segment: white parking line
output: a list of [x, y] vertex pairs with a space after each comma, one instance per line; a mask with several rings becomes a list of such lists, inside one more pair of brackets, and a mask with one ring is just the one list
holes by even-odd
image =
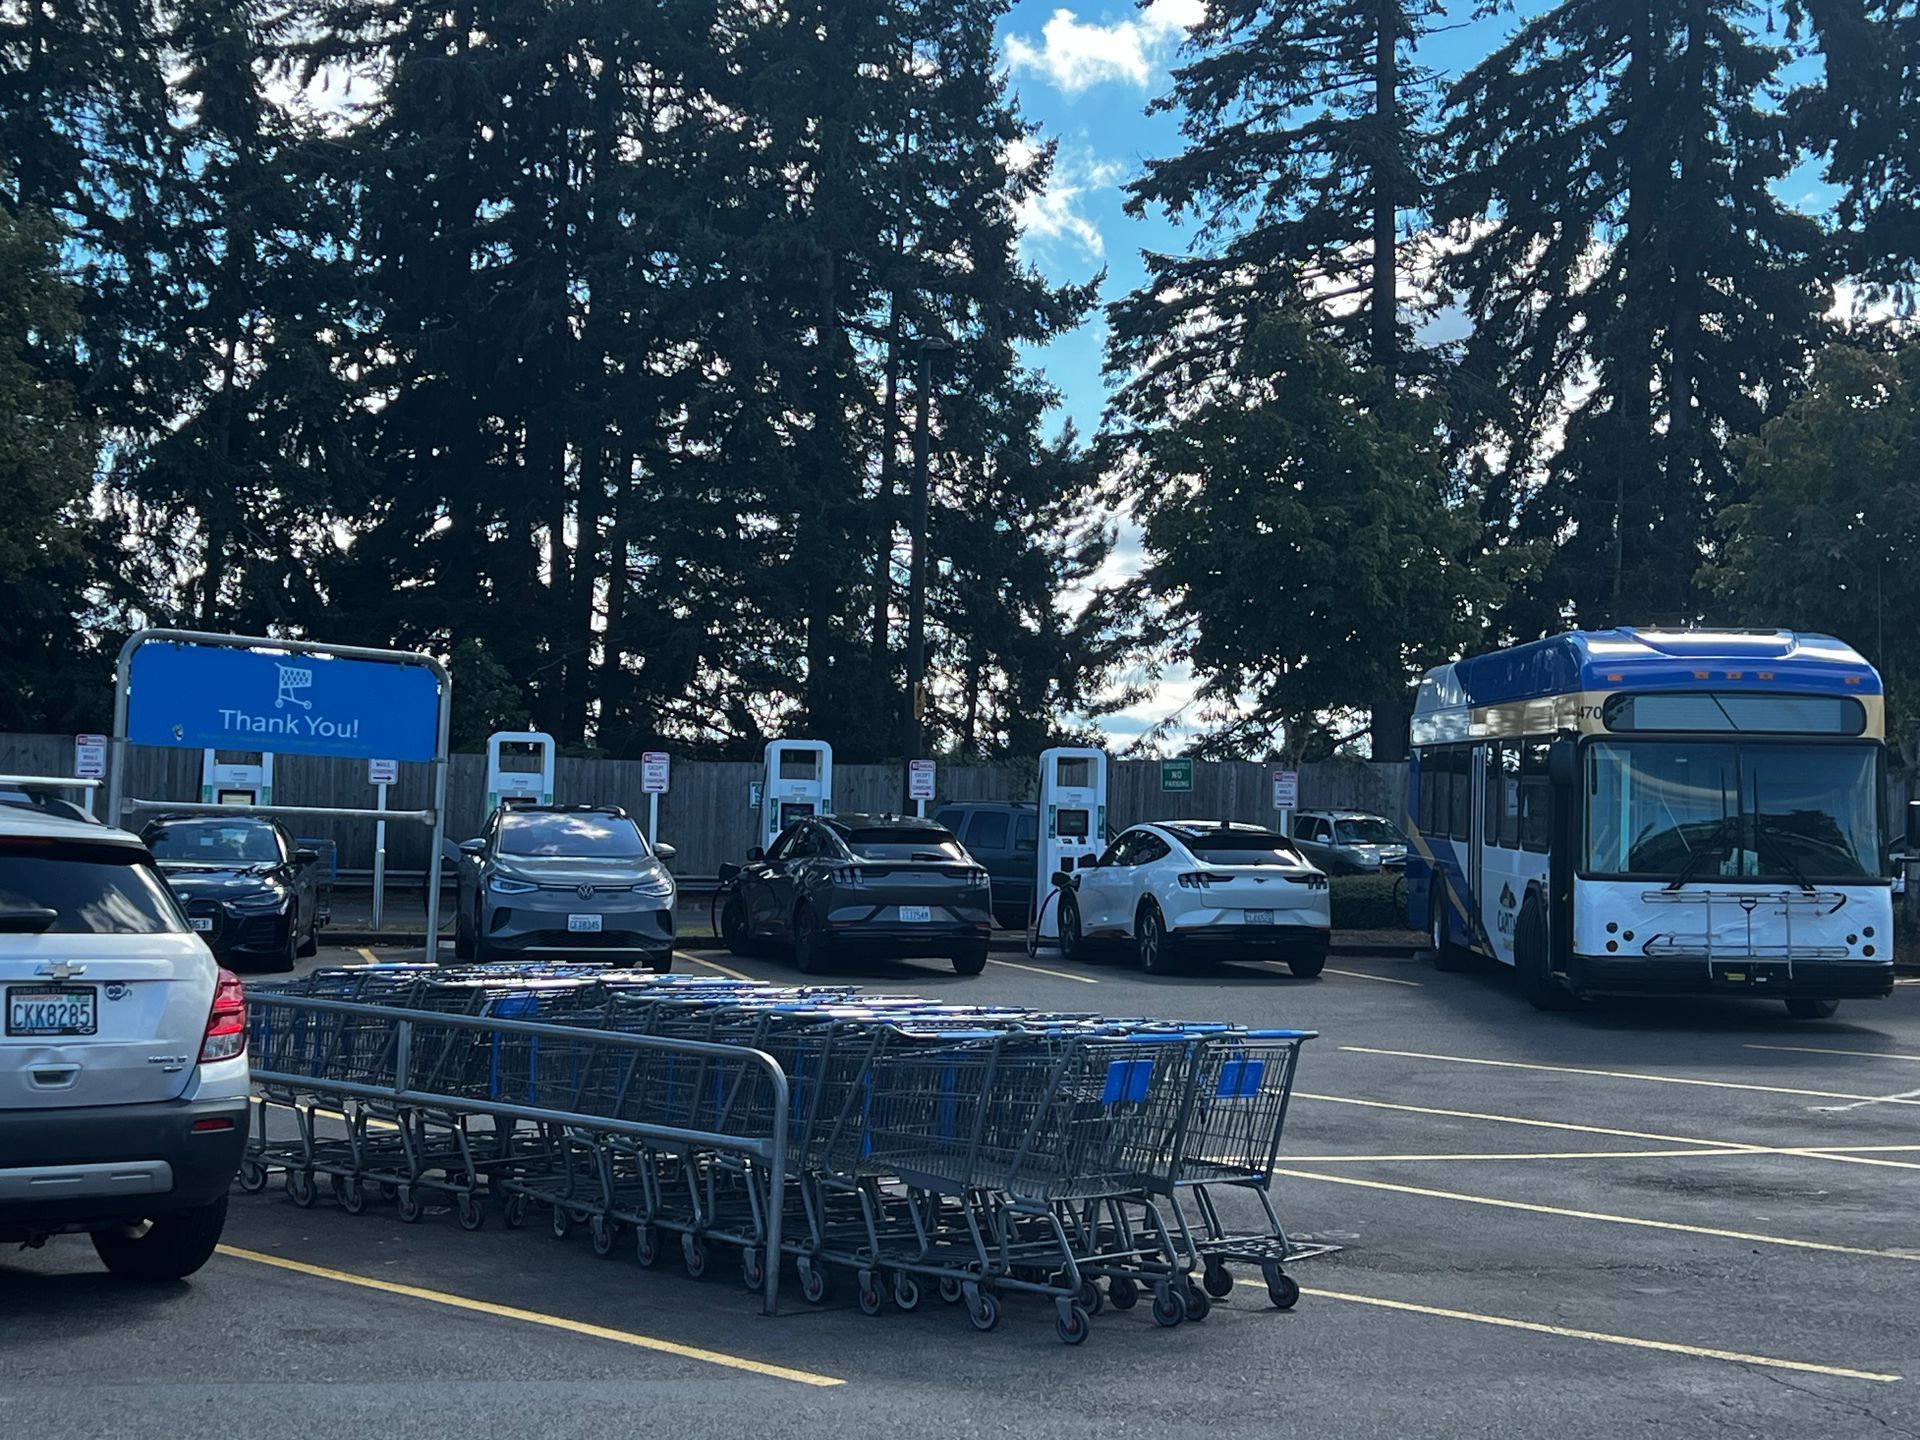
[[1920, 1054], [1906, 1054], [1819, 1047], [1758, 1044], [1749, 1042], [1744, 1048], [1765, 1051], [1799, 1053], [1920, 1062]]
[[1881, 1097], [1865, 1098], [1846, 1105], [1807, 1107], [1813, 1111], [1819, 1113], [1839, 1113], [1881, 1104], [1920, 1104], [1920, 1088]]
[[1374, 975], [1366, 973], [1328, 966], [1325, 973], [1333, 974], [1414, 988], [1424, 988], [1422, 982], [1418, 982]]
[[1032, 973], [1085, 984], [1098, 984], [1098, 981], [1090, 977], [1002, 960], [989, 959], [987, 963]]
[[692, 963], [704, 966], [728, 977], [750, 983], [757, 981], [760, 977], [752, 976], [710, 960], [676, 949], [673, 953], [676, 958]]

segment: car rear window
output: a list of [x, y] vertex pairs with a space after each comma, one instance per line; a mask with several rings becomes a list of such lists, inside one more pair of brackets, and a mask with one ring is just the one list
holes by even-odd
[[51, 909], [56, 917], [43, 928], [35, 922], [28, 928], [37, 933], [72, 934], [153, 934], [185, 931], [187, 926], [161, 876], [141, 852], [121, 846], [34, 845], [0, 841], [0, 934], [9, 929], [8, 915]]
[[1010, 816], [1003, 812], [981, 812], [975, 814], [968, 833], [967, 842], [970, 847], [977, 850], [999, 851], [1007, 849]]
[[1248, 866], [1298, 864], [1302, 858], [1289, 839], [1276, 833], [1249, 831], [1222, 831], [1218, 832], [1184, 832], [1181, 837], [1185, 845], [1196, 857], [1216, 864]]
[[939, 828], [878, 827], [843, 831], [842, 838], [855, 856], [870, 860], [907, 860], [921, 857], [960, 861], [966, 857], [953, 833]]
[[506, 814], [501, 822], [498, 848], [502, 854], [532, 857], [590, 857], [631, 858], [647, 855], [646, 842], [631, 819], [601, 814]]

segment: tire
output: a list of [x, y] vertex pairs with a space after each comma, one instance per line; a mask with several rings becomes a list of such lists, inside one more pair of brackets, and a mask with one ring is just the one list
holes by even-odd
[[1534, 1008], [1546, 1012], [1564, 1011], [1574, 1004], [1574, 996], [1551, 970], [1550, 949], [1545, 916], [1536, 893], [1530, 893], [1523, 905], [1514, 933], [1516, 980], [1523, 995]]
[[472, 924], [473, 943], [470, 957], [479, 963], [488, 963], [496, 959], [496, 954], [484, 935], [484, 912], [482, 900], [476, 895], [474, 916]]
[[1802, 1020], [1815, 1020], [1831, 1018], [1837, 1011], [1839, 1000], [1822, 998], [1794, 997], [1785, 1001], [1786, 1009], [1791, 1017]]
[[1289, 970], [1294, 977], [1302, 979], [1314, 979], [1321, 975], [1327, 963], [1328, 952], [1324, 942], [1308, 954], [1287, 960]]
[[298, 915], [295, 911], [289, 917], [286, 942], [281, 951], [269, 968], [273, 972], [285, 973], [295, 970], [301, 953], [298, 931]]
[[982, 973], [988, 957], [988, 946], [984, 941], [953, 956], [952, 963], [955, 974], [962, 976], [974, 976]]
[[824, 973], [832, 960], [828, 938], [821, 932], [817, 915], [810, 905], [803, 904], [795, 913], [793, 924], [793, 955], [795, 966], [802, 974], [813, 975]]
[[110, 1272], [122, 1278], [149, 1283], [181, 1280], [199, 1270], [213, 1254], [223, 1230], [229, 1204], [224, 1194], [207, 1205], [153, 1220], [137, 1236], [129, 1229], [102, 1230], [91, 1235], [97, 1254]]
[[456, 902], [456, 913], [453, 952], [456, 959], [469, 960], [474, 959], [475, 941], [475, 932], [463, 907]]
[[319, 950], [317, 910], [309, 924], [306, 939], [302, 942], [298, 950], [298, 956], [302, 958], [309, 958], [315, 956]]
[[1447, 893], [1445, 882], [1436, 876], [1432, 882], [1429, 904], [1429, 940], [1435, 969], [1444, 973], [1462, 973], [1471, 967], [1472, 953], [1452, 942], [1445, 932]]
[[734, 956], [745, 957], [752, 953], [743, 898], [736, 891], [727, 899], [720, 916], [720, 937], [727, 950]]
[[1135, 929], [1136, 958], [1143, 972], [1152, 975], [1166, 975], [1175, 973], [1177, 966], [1171, 937], [1167, 933], [1163, 917], [1157, 905], [1150, 901], [1143, 905], [1136, 918]]
[[1076, 896], [1069, 890], [1062, 890], [1058, 901], [1056, 918], [1061, 958], [1067, 961], [1084, 961], [1086, 948], [1081, 925], [1081, 919]]

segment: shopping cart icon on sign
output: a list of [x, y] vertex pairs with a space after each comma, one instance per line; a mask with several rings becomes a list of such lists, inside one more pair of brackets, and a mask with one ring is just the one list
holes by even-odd
[[313, 672], [310, 668], [278, 665], [278, 692], [274, 703], [276, 709], [281, 709], [290, 703], [310, 711], [312, 702], [294, 693], [296, 691], [310, 689], [313, 682]]

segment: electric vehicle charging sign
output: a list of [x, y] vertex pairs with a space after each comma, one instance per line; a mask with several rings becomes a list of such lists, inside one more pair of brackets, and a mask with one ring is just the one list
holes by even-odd
[[1272, 784], [1273, 808], [1277, 811], [1289, 811], [1298, 807], [1298, 772], [1293, 770], [1273, 770], [1272, 775]]
[[368, 759], [368, 780], [370, 785], [390, 785], [397, 782], [398, 762], [392, 759]]
[[936, 761], [929, 759], [914, 759], [909, 762], [909, 798], [917, 801], [934, 799], [936, 791]]
[[81, 734], [75, 736], [73, 772], [76, 779], [100, 779], [106, 777], [108, 737], [93, 734]]
[[668, 752], [644, 752], [641, 758], [642, 793], [653, 795], [669, 793], [671, 760]]
[[156, 641], [141, 646], [131, 655], [127, 696], [127, 739], [145, 745], [423, 761], [438, 758], [439, 682], [425, 666]]

